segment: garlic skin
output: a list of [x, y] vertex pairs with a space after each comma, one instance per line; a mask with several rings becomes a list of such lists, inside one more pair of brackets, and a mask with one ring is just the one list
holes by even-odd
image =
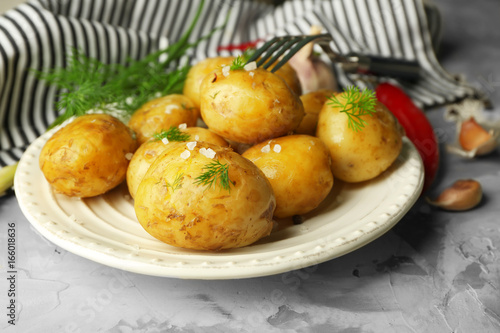
[[427, 202], [432, 205], [446, 210], [455, 211], [464, 211], [469, 210], [477, 206], [481, 202], [483, 194], [481, 185], [478, 181], [471, 179], [464, 179], [462, 180], [458, 180], [450, 187], [442, 191], [440, 195], [434, 200], [426, 198]]
[[460, 156], [471, 159], [479, 156], [486, 155], [494, 151], [499, 146], [500, 123], [500, 119], [491, 119], [483, 112], [484, 106], [483, 102], [475, 100], [466, 100], [458, 104], [448, 106], [444, 116], [445, 120], [456, 123], [456, 138], [455, 143], [446, 145], [447, 151]]

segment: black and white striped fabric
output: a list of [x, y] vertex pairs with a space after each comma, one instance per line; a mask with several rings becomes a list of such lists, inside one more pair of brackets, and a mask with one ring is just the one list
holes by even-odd
[[[43, 133], [57, 115], [54, 106], [58, 91], [34, 78], [32, 69], [40, 70], [65, 65], [69, 50], [76, 47], [105, 63], [124, 63], [127, 57], [139, 58], [178, 39], [187, 28], [200, 4], [200, 0], [32, 0], [5, 13], [0, 19], [0, 166], [11, 164], [19, 159], [27, 145]], [[191, 38], [193, 42], [215, 27], [223, 25], [229, 12], [228, 23], [208, 39], [202, 42], [187, 55], [186, 61], [195, 62], [208, 56], [225, 55], [231, 51], [217, 51], [220, 45], [236, 44], [283, 34], [308, 34], [312, 25], [320, 26], [334, 37], [333, 48], [340, 53], [357, 52], [418, 61], [426, 73], [417, 84], [399, 82], [420, 106], [426, 107], [452, 102], [474, 93], [473, 89], [458, 82], [441, 68], [435, 56], [434, 48], [439, 32], [439, 13], [418, 0], [289, 0], [278, 6], [262, 1], [238, 0], [207, 0]], [[361, 79], [337, 72], [340, 85], [370, 85]]]

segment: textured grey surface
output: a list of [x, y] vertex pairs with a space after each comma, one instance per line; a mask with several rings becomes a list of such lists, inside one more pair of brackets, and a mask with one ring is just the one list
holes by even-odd
[[[74, 255], [48, 242], [37, 233], [23, 216], [14, 197], [0, 199], [1, 278], [2, 306], [5, 310], [6, 277], [6, 238], [7, 222], [17, 222], [17, 291], [18, 321], [16, 326], [9, 326], [6, 317], [0, 321], [0, 329], [10, 332], [338, 332], [500, 332], [500, 178], [500, 156], [498, 151], [486, 157], [471, 161], [444, 152], [444, 145], [454, 140], [454, 125], [443, 120], [443, 108], [428, 111], [442, 146], [442, 163], [438, 180], [428, 195], [433, 196], [459, 178], [475, 178], [483, 184], [485, 199], [480, 207], [468, 212], [452, 213], [431, 208], [421, 199], [393, 230], [366, 246], [340, 258], [301, 270], [260, 278], [223, 281], [205, 281], [159, 278], [130, 273], [103, 266]], [[498, 18], [500, 3], [496, 0], [465, 1], [441, 0], [436, 3], [442, 11], [445, 27], [439, 56], [444, 67], [452, 73], [465, 75], [468, 81], [487, 93], [496, 108], [489, 112], [498, 116], [500, 112], [500, 25]]]

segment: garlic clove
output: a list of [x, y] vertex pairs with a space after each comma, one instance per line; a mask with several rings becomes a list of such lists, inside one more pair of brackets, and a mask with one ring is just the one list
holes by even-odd
[[471, 117], [467, 120], [462, 122], [460, 126], [460, 132], [458, 136], [458, 140], [460, 145], [465, 151], [472, 152], [478, 156], [487, 154], [493, 151], [497, 147], [497, 143], [496, 138], [497, 134], [493, 131], [486, 131], [481, 125], [477, 123], [474, 117]]
[[455, 211], [463, 211], [471, 209], [477, 206], [482, 201], [482, 189], [481, 185], [478, 181], [471, 179], [466, 179], [462, 180], [458, 180], [450, 187], [446, 189], [434, 200], [426, 198], [428, 203], [432, 205], [446, 210]]

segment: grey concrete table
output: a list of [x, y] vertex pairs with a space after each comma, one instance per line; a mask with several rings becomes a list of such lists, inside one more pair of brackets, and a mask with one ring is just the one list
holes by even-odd
[[[2, 312], [1, 331], [9, 332], [309, 332], [500, 332], [500, 152], [472, 161], [444, 153], [443, 148], [442, 163], [438, 180], [429, 195], [434, 195], [459, 178], [475, 178], [483, 184], [485, 199], [479, 208], [467, 212], [453, 213], [430, 208], [424, 200], [420, 200], [395, 228], [380, 238], [362, 248], [340, 258], [304, 269], [261, 278], [221, 281], [203, 281], [153, 277], [126, 272], [98, 264], [70, 253], [47, 241], [34, 230], [22, 214], [14, 196], [0, 199], [0, 237]], [[495, 106], [493, 113], [500, 114], [500, 26], [499, 22], [500, 4], [497, 0], [464, 1], [442, 0], [436, 2], [442, 10], [445, 27], [439, 59], [448, 71], [465, 75], [469, 81], [487, 93]], [[17, 253], [16, 257], [17, 271], [16, 300], [18, 321], [16, 326], [9, 325], [7, 295], [9, 288], [7, 261], [7, 223], [15, 223]], [[443, 145], [453, 140], [454, 126], [444, 120], [442, 107], [428, 113]]]

